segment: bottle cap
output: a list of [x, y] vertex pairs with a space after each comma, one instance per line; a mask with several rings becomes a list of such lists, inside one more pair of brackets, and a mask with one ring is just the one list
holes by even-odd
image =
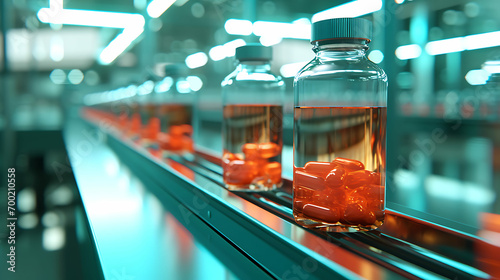
[[272, 49], [271, 47], [267, 47], [259, 44], [246, 44], [248, 45], [241, 46], [237, 48], [236, 47], [235, 58], [241, 61], [243, 60], [246, 61], [254, 61], [271, 60], [272, 58]]
[[368, 20], [360, 18], [333, 18], [312, 23], [312, 27], [311, 42], [319, 41], [323, 40], [344, 38], [361, 39], [367, 40], [369, 42], [372, 37], [372, 23]]

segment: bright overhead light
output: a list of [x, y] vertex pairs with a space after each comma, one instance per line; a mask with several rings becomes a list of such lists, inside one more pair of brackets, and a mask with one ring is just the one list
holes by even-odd
[[157, 18], [161, 16], [175, 1], [176, 0], [152, 0], [148, 6], [147, 7], [147, 14], [153, 18]]
[[471, 50], [500, 46], [500, 31], [494, 31], [496, 32], [491, 32], [478, 34], [467, 36], [464, 37], [464, 41], [465, 47], [467, 50]]
[[261, 36], [259, 40], [262, 45], [265, 46], [270, 46], [278, 44], [282, 41], [282, 37], [278, 36]]
[[131, 45], [134, 40], [142, 34], [143, 29], [132, 29], [128, 28], [130, 29], [125, 29], [103, 49], [98, 59], [99, 63], [106, 65], [112, 62]]
[[224, 27], [227, 33], [233, 35], [251, 35], [252, 33], [252, 22], [248, 20], [234, 19], [230, 19], [225, 22]]
[[395, 52], [397, 58], [401, 60], [405, 60], [417, 58], [420, 56], [422, 51], [420, 46], [416, 44], [412, 44], [408, 45], [404, 45], [397, 48]]
[[208, 61], [208, 59], [207, 55], [203, 52], [199, 52], [190, 55], [186, 57], [185, 62], [188, 68], [192, 69], [201, 67], [205, 65]]
[[372, 50], [368, 56], [368, 57], [371, 61], [377, 64], [378, 64], [382, 62], [384, 58], [384, 54], [379, 50]]
[[212, 47], [209, 51], [209, 55], [212, 60], [214, 61], [218, 61], [223, 59], [226, 58], [226, 51], [225, 47], [221, 45], [219, 45]]
[[78, 69], [74, 69], [69, 72], [67, 77], [70, 83], [73, 84], [79, 84], [83, 81], [84, 77], [84, 75], [82, 71]]
[[456, 52], [460, 52], [465, 50], [465, 48], [463, 42], [463, 37], [458, 37], [456, 38], [446, 39], [442, 40], [434, 41], [427, 43], [425, 47], [426, 52], [431, 55], [437, 55]]
[[281, 22], [263, 21], [257, 21], [253, 23], [253, 32], [256, 36], [260, 36], [284, 38], [301, 39], [305, 39], [309, 40], [311, 37], [311, 25], [307, 23], [300, 21], [292, 23]]
[[482, 69], [473, 69], [475, 70], [471, 70], [466, 74], [465, 78], [467, 82], [471, 85], [481, 85], [486, 84], [486, 83], [489, 78], [489, 72], [486, 71]]
[[218, 61], [223, 59], [227, 57], [231, 57], [235, 55], [235, 49], [238, 47], [245, 45], [247, 43], [242, 39], [238, 39], [227, 42], [223, 45], [219, 45], [215, 46], [210, 49], [209, 54], [210, 58], [214, 61]]
[[136, 28], [140, 26], [144, 26], [145, 22], [144, 17], [139, 14], [122, 13], [85, 10], [63, 9], [55, 12], [50, 8], [43, 8], [38, 11], [37, 16], [40, 21], [44, 23], [62, 24], [69, 25], [88, 26], [114, 28]]
[[295, 63], [291, 63], [282, 65], [280, 69], [280, 74], [285, 78], [293, 77], [309, 62], [297, 62]]
[[314, 14], [312, 18], [312, 22], [316, 22], [322, 20], [334, 18], [347, 17], [356, 17], [371, 13], [378, 11], [382, 8], [382, 0], [358, 0], [350, 2], [322, 11], [318, 13]]
[[435, 41], [430, 42], [426, 44], [425, 49], [430, 55], [437, 55], [450, 53], [457, 52], [461, 52], [467, 50], [473, 50], [492, 47], [500, 46], [500, 31], [496, 31], [484, 33], [471, 35], [463, 37], [459, 37]]
[[491, 61], [487, 61], [483, 64], [482, 69], [483, 69], [489, 73], [492, 74], [496, 74], [500, 73], [500, 60], [489, 60]]
[[188, 76], [186, 79], [187, 82], [189, 83], [190, 87], [191, 90], [197, 92], [195, 91], [199, 91], [202, 88], [203, 84], [202, 80], [199, 77], [195, 76]]
[[45, 23], [71, 25], [88, 26], [112, 28], [123, 28], [122, 32], [104, 48], [98, 58], [99, 63], [104, 64], [108, 64], [115, 60], [122, 52], [126, 50], [143, 31], [145, 23], [144, 17], [139, 14], [111, 12], [86, 10], [67, 9], [63, 9], [63, 0], [52, 0], [49, 2], [50, 8], [43, 8], [38, 11], [37, 16], [40, 21]]

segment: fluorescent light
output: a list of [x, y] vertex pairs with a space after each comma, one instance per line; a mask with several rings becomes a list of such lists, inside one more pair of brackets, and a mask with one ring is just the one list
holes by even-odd
[[225, 47], [221, 45], [219, 45], [212, 47], [209, 51], [209, 55], [212, 60], [214, 61], [218, 61], [223, 59], [226, 58]]
[[66, 238], [65, 239], [66, 234], [65, 230], [63, 227], [57, 226], [59, 227], [55, 227], [45, 228], [42, 233], [42, 245], [45, 250], [50, 251], [54, 251], [62, 249], [65, 246]]
[[482, 69], [483, 69], [489, 73], [491, 74], [495, 74], [500, 73], [500, 60], [496, 60], [492, 61], [486, 61], [483, 65]]
[[84, 75], [82, 71], [78, 69], [72, 69], [68, 74], [68, 79], [70, 83], [75, 84], [79, 84], [83, 81], [84, 77]]
[[207, 55], [203, 52], [199, 52], [190, 55], [186, 57], [185, 62], [188, 68], [192, 69], [201, 67], [205, 65], [208, 61], [208, 59]]
[[[456, 52], [461, 52], [467, 50], [473, 50], [492, 47], [500, 46], [500, 31], [495, 31], [493, 32], [483, 33], [462, 37], [458, 37], [434, 41], [428, 42], [425, 47], [426, 52], [430, 55], [438, 55]], [[397, 47], [396, 52], [396, 56], [401, 60], [411, 59], [419, 57], [421, 53], [421, 47], [415, 44]]]
[[377, 64], [378, 64], [382, 62], [384, 58], [384, 54], [379, 50], [372, 50], [368, 56], [368, 57], [371, 61]]
[[129, 28], [123, 30], [118, 36], [105, 47], [99, 56], [99, 63], [106, 65], [112, 62], [131, 45], [134, 40], [142, 34], [144, 28], [139, 28], [135, 29]]
[[54, 84], [63, 84], [66, 80], [66, 74], [63, 70], [59, 69], [54, 69], [50, 74], [49, 76], [51, 80]]
[[51, 8], [43, 8], [38, 11], [37, 16], [40, 21], [46, 23], [72, 25], [117, 28], [125, 29], [112, 41], [105, 47], [99, 56], [98, 61], [102, 64], [108, 64], [115, 60], [119, 55], [129, 47], [132, 43], [143, 31], [145, 23], [144, 17], [139, 14], [123, 13], [85, 10], [63, 9], [63, 0], [51, 0], [49, 4]]
[[357, 0], [340, 5], [323, 11], [318, 13], [314, 14], [312, 18], [312, 22], [316, 22], [322, 20], [334, 18], [347, 17], [356, 17], [371, 13], [378, 11], [382, 8], [382, 0]]
[[481, 85], [486, 84], [487, 81], [489, 77], [489, 72], [486, 71], [482, 69], [477, 69], [473, 70], [470, 70], [465, 76], [466, 81], [471, 85]]
[[157, 18], [161, 16], [175, 1], [176, 0], [153, 0], [147, 7], [147, 14], [153, 18]]
[[301, 39], [305, 39], [309, 40], [311, 37], [311, 25], [302, 21], [298, 21], [293, 23], [280, 22], [264, 21], [257, 21], [253, 23], [253, 33], [257, 36], [263, 36], [283, 38]]
[[64, 42], [61, 36], [53, 36], [50, 41], [50, 48], [49, 55], [52, 60], [58, 62], [62, 61], [64, 57]]
[[252, 22], [248, 20], [234, 19], [230, 19], [225, 22], [225, 23], [224, 27], [227, 33], [233, 35], [251, 35], [252, 33]]
[[270, 46], [278, 44], [282, 41], [282, 37], [278, 36], [261, 36], [259, 40], [262, 45], [265, 46]]
[[131, 27], [136, 28], [144, 26], [145, 22], [144, 17], [139, 14], [109, 12], [86, 10], [63, 9], [55, 12], [52, 8], [43, 8], [38, 11], [37, 16], [40, 21], [44, 23], [49, 23], [70, 25], [89, 26], [115, 28], [127, 28]]
[[420, 46], [416, 44], [411, 44], [409, 45], [405, 45], [401, 46], [396, 49], [395, 53], [398, 59], [403, 60], [405, 60], [417, 58], [420, 56], [422, 51]]
[[188, 76], [186, 79], [187, 82], [189, 83], [190, 87], [191, 90], [197, 92], [195, 91], [199, 91], [202, 88], [203, 84], [202, 80], [197, 76]]
[[460, 52], [465, 50], [464, 44], [463, 37], [459, 37], [455, 38], [447, 39], [442, 40], [434, 41], [427, 43], [425, 47], [426, 52], [431, 55], [437, 55], [456, 52]]
[[162, 81], [158, 82], [156, 86], [155, 87], [155, 92], [160, 93], [166, 92], [170, 90], [171, 86], [172, 86], [174, 81], [172, 77], [165, 77]]
[[472, 50], [486, 48], [491, 47], [500, 46], [500, 31], [494, 31], [496, 32], [491, 32], [473, 35], [468, 36], [464, 37], [464, 41], [465, 47], [468, 50]]
[[282, 76], [285, 78], [293, 77], [308, 63], [306, 62], [298, 62], [294, 63], [291, 63], [282, 65], [280, 69], [281, 76]]
[[176, 82], [176, 88], [179, 93], [187, 93], [191, 92], [191, 90], [189, 82], [185, 80], [181, 80]]

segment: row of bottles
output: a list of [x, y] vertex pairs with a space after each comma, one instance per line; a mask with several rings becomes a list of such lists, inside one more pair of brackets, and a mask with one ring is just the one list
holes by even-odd
[[[315, 58], [301, 69], [294, 81], [294, 144], [293, 213], [296, 220], [302, 226], [330, 231], [354, 231], [375, 229], [383, 223], [385, 206], [385, 133], [387, 94], [387, 79], [384, 71], [365, 57], [371, 37], [372, 22], [358, 18], [340, 18], [320, 21], [312, 24], [312, 42]], [[237, 67], [222, 82], [223, 121], [222, 126], [222, 153], [223, 178], [226, 188], [232, 191], [265, 191], [279, 188], [282, 184], [282, 157], [283, 135], [282, 128], [285, 85], [281, 77], [271, 73], [272, 48], [250, 43], [236, 49]], [[135, 102], [124, 102], [123, 110], [119, 110], [115, 117], [123, 134], [149, 148], [169, 152], [193, 152], [192, 95], [179, 93], [171, 94], [160, 92], [163, 82], [157, 83], [149, 82], [137, 87]], [[175, 77], [176, 67], [167, 70], [168, 77]]]

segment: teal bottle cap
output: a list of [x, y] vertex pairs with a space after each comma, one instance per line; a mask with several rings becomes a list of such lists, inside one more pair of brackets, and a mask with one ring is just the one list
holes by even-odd
[[272, 58], [272, 49], [271, 47], [267, 47], [260, 44], [246, 44], [248, 45], [241, 46], [237, 48], [236, 49], [235, 55], [236, 59], [249, 61], [250, 60], [262, 60], [271, 60]]
[[337, 39], [345, 38], [360, 39], [371, 41], [372, 35], [372, 25], [371, 21], [365, 19], [359, 18], [333, 18], [312, 23], [311, 43], [322, 40]]

